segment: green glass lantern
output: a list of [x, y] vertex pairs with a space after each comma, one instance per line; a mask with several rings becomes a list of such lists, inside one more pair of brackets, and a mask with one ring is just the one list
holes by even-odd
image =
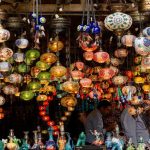
[[31, 60], [35, 60], [40, 57], [40, 52], [39, 51], [35, 49], [30, 49], [32, 50], [28, 50], [26, 53], [26, 58], [29, 58]]
[[38, 82], [32, 81], [34, 82], [30, 82], [28, 85], [29, 90], [37, 91], [41, 88], [41, 84]]
[[37, 77], [39, 80], [50, 80], [50, 73], [48, 72], [40, 72]]
[[24, 61], [27, 65], [31, 65], [32, 63], [34, 61], [29, 58], [25, 58]]
[[36, 64], [37, 67], [42, 71], [44, 71], [50, 68], [50, 64], [49, 66], [48, 64], [44, 62], [38, 61]]
[[21, 73], [25, 73], [29, 72], [30, 68], [28, 65], [24, 64], [19, 64], [18, 67], [18, 72]]
[[20, 94], [20, 98], [23, 100], [27, 101], [32, 99], [34, 97], [34, 93], [31, 91], [22, 91]]

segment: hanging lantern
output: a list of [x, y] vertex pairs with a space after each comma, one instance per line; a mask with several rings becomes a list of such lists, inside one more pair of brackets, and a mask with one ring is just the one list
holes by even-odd
[[16, 46], [21, 49], [23, 49], [27, 48], [27, 47], [29, 43], [29, 41], [28, 40], [24, 38], [20, 38], [19, 40], [18, 38], [15, 42]]
[[119, 70], [117, 67], [112, 66], [108, 67], [114, 71], [115, 75], [118, 74]]
[[127, 57], [128, 53], [127, 49], [122, 49], [124, 48], [115, 50], [114, 55], [118, 58], [122, 58]]
[[137, 84], [143, 84], [145, 82], [145, 78], [138, 76], [136, 77], [134, 77], [134, 82]]
[[23, 62], [25, 58], [25, 57], [24, 53], [18, 52], [16, 53], [14, 53], [13, 57], [16, 62]]
[[83, 88], [88, 88], [92, 86], [92, 80], [88, 78], [84, 78], [80, 80], [80, 83]]
[[142, 64], [141, 62], [142, 67], [144, 67], [146, 69], [150, 69], [150, 55], [146, 56], [142, 58]]
[[115, 93], [116, 91], [116, 89], [112, 87], [109, 87], [108, 89], [108, 93]]
[[31, 68], [31, 74], [33, 77], [37, 77], [38, 75], [41, 71], [38, 67], [35, 66]]
[[62, 84], [62, 90], [69, 93], [75, 93], [73, 94], [78, 93], [79, 89], [79, 85], [78, 82], [76, 82], [69, 80], [71, 81], [67, 81]]
[[129, 79], [133, 78], [133, 72], [131, 70], [127, 70], [126, 72], [125, 70], [125, 75], [129, 77], [127, 78], [131, 78]]
[[18, 72], [21, 73], [26, 73], [30, 71], [30, 67], [27, 65], [23, 63], [21, 64], [19, 64], [18, 67]]
[[13, 51], [9, 48], [5, 47], [1, 49], [0, 50], [0, 60], [5, 61], [12, 57], [13, 53]]
[[123, 95], [127, 96], [129, 93], [130, 92], [133, 94], [137, 93], [136, 92], [136, 87], [134, 86], [124, 86], [122, 89], [122, 91]]
[[53, 66], [50, 70], [50, 75], [54, 77], [59, 78], [63, 76], [67, 73], [67, 69], [58, 62], [57, 62], [56, 66]]
[[133, 35], [132, 36], [130, 32], [128, 32], [128, 34], [123, 36], [121, 40], [122, 44], [128, 47], [132, 47], [135, 39], [137, 37]]
[[34, 82], [30, 82], [27, 86], [29, 89], [30, 90], [34, 91], [34, 92], [39, 90], [41, 88], [41, 84], [38, 82], [32, 81]]
[[150, 36], [150, 27], [146, 27], [143, 31], [143, 35], [149, 38]]
[[101, 63], [109, 62], [108, 61], [110, 60], [109, 55], [107, 52], [100, 51], [95, 53], [94, 54], [93, 60], [96, 62]]
[[76, 66], [78, 70], [83, 70], [84, 66], [84, 63], [79, 61], [77, 61], [76, 63], [75, 61], [75, 66]]
[[2, 27], [1, 23], [0, 25], [0, 43], [2, 43], [6, 41], [10, 38], [10, 32]]
[[128, 15], [120, 12], [116, 12], [116, 13], [111, 14], [106, 17], [104, 21], [104, 24], [107, 29], [111, 31], [115, 31], [118, 35], [119, 34], [121, 33], [122, 35], [122, 32], [130, 28], [132, 24], [132, 18]]
[[50, 65], [44, 62], [40, 61], [39, 60], [36, 64], [36, 68], [37, 67], [42, 71], [44, 71], [50, 68]]
[[142, 12], [149, 12], [150, 10], [150, 0], [141, 0], [139, 1], [138, 2], [139, 10]]
[[22, 91], [20, 94], [20, 98], [23, 100], [27, 101], [32, 99], [33, 98], [35, 94], [31, 91]]
[[26, 57], [27, 58], [31, 60], [35, 60], [40, 57], [40, 53], [39, 50], [33, 49], [29, 50], [28, 50], [25, 55]]
[[63, 42], [59, 41], [57, 36], [55, 39], [55, 40], [50, 41], [48, 44], [48, 48], [53, 52], [57, 52], [63, 49], [64, 47], [64, 46]]
[[93, 59], [94, 55], [94, 53], [92, 52], [84, 52], [83, 55], [84, 59], [88, 61], [91, 61]]
[[142, 88], [145, 94], [146, 92], [146, 94], [150, 93], [150, 85], [148, 84], [146, 84], [142, 86]]
[[40, 56], [40, 61], [44, 62], [50, 65], [56, 62], [57, 60], [58, 59], [56, 55], [52, 53], [45, 53]]
[[18, 87], [16, 87], [12, 85], [7, 85], [5, 86], [4, 86], [2, 90], [3, 90], [4, 94], [8, 95], [12, 95], [18, 92]]
[[75, 71], [71, 71], [71, 75], [74, 80], [78, 80], [83, 78], [84, 77], [84, 73], [78, 70], [73, 70]]
[[146, 38], [147, 37], [142, 37], [142, 34], [141, 36], [135, 39], [134, 44], [135, 50], [137, 54], [144, 56], [148, 54], [149, 52], [150, 54], [150, 39]]
[[119, 76], [114, 76], [112, 79], [113, 84], [118, 85], [122, 85], [126, 83], [128, 79], [128, 77], [127, 76], [117, 75]]
[[111, 58], [110, 61], [112, 65], [116, 67], [120, 65], [121, 63], [119, 59], [117, 58]]
[[48, 72], [40, 72], [37, 77], [39, 80], [45, 80], [49, 81], [50, 79], [50, 73]]
[[39, 101], [46, 101], [47, 100], [47, 96], [43, 94], [41, 94], [37, 96], [36, 100]]
[[64, 107], [68, 107], [66, 108], [71, 107], [75, 107], [77, 103], [77, 102], [76, 98], [70, 95], [66, 96], [61, 99], [61, 105]]
[[8, 62], [0, 62], [0, 72], [7, 72], [11, 70], [12, 68], [11, 64]]
[[12, 83], [21, 83], [23, 79], [23, 78], [20, 74], [14, 73], [15, 74], [11, 74], [8, 78], [9, 78], [9, 82]]
[[4, 105], [5, 103], [5, 99], [1, 94], [0, 96], [0, 106]]
[[114, 76], [115, 74], [114, 70], [110, 68], [102, 68], [101, 70], [100, 68], [99, 74], [99, 78], [102, 78], [104, 80], [108, 80]]

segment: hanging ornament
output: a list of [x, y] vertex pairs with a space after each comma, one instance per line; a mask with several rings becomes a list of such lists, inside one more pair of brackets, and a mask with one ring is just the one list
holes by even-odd
[[40, 69], [42, 71], [44, 71], [50, 68], [50, 65], [44, 62], [40, 61], [36, 62], [36, 67]]
[[95, 62], [102, 63], [108, 62], [110, 60], [109, 55], [107, 52], [100, 51], [95, 53], [94, 54], [93, 59]]
[[83, 55], [84, 59], [88, 61], [91, 61], [93, 59], [94, 55], [94, 53], [92, 52], [84, 52]]
[[0, 51], [0, 60], [5, 61], [12, 57], [13, 53], [13, 52], [10, 48], [4, 47], [5, 48], [1, 48]]
[[0, 96], [0, 106], [4, 105], [5, 103], [5, 99], [1, 94]]
[[88, 78], [84, 78], [80, 80], [80, 83], [83, 88], [88, 88], [92, 86], [92, 80]]
[[2, 43], [6, 41], [10, 38], [10, 32], [2, 27], [2, 24], [0, 24], [0, 43]]
[[20, 94], [20, 98], [23, 100], [27, 101], [32, 99], [35, 95], [32, 91], [21, 91]]
[[12, 85], [7, 85], [5, 86], [4, 86], [2, 90], [3, 90], [4, 94], [9, 95], [13, 95], [19, 91], [18, 87], [16, 87]]
[[124, 48], [115, 50], [114, 55], [118, 58], [123, 58], [127, 57], [128, 53], [127, 49], [122, 49]]
[[114, 76], [115, 74], [114, 70], [110, 68], [102, 68], [101, 70], [100, 68], [99, 74], [99, 78], [102, 78], [104, 80], [108, 80]]
[[11, 64], [8, 62], [0, 62], [0, 72], [7, 72], [11, 70], [12, 68]]
[[17, 83], [21, 83], [23, 79], [23, 78], [20, 74], [14, 73], [15, 74], [11, 74], [8, 78], [9, 78], [9, 82], [14, 84]]
[[142, 67], [144, 67], [146, 69], [150, 69], [150, 55], [146, 56], [142, 58], [142, 64], [141, 62]]
[[113, 84], [118, 85], [122, 85], [126, 83], [128, 79], [128, 77], [127, 76], [117, 75], [119, 76], [114, 76], [112, 79]]
[[15, 44], [18, 48], [23, 49], [27, 48], [27, 47], [29, 43], [30, 42], [26, 39], [22, 37], [21, 38], [16, 40], [15, 43]]

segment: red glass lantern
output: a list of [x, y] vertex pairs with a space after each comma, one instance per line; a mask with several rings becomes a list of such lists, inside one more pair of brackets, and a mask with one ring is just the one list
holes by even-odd
[[74, 80], [78, 80], [83, 78], [84, 77], [84, 73], [78, 70], [73, 70], [75, 71], [71, 71], [71, 75]]
[[92, 80], [88, 78], [84, 78], [80, 80], [80, 82], [81, 86], [87, 88], [91, 87], [92, 84]]
[[4, 113], [1, 112], [0, 115], [0, 119], [3, 119], [4, 117]]
[[48, 121], [47, 124], [49, 126], [54, 126], [55, 124], [55, 122], [53, 121]]
[[114, 70], [110, 68], [103, 68], [101, 69], [100, 69], [99, 73], [99, 77], [103, 79], [104, 80], [108, 80], [114, 76], [115, 74]]
[[92, 60], [94, 56], [93, 52], [84, 52], [83, 57], [86, 59], [84, 60], [91, 61]]
[[41, 116], [45, 116], [46, 115], [46, 111], [44, 110], [42, 111], [40, 111], [39, 114]]
[[133, 72], [131, 70], [127, 70], [126, 72], [125, 70], [125, 75], [129, 77], [127, 78], [131, 78], [129, 79], [133, 78]]
[[96, 52], [94, 55], [93, 59], [95, 62], [102, 63], [108, 62], [110, 60], [109, 55], [107, 52], [103, 52], [99, 51], [100, 52]]
[[79, 61], [78, 60], [75, 64], [78, 70], [83, 70], [84, 66], [84, 63]]
[[46, 110], [46, 107], [44, 106], [39, 106], [39, 110], [42, 111], [42, 110]]

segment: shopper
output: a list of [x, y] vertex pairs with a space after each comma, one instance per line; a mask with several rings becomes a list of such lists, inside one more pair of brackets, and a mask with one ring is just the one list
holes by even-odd
[[143, 119], [142, 114], [141, 115], [140, 111], [143, 112], [140, 110], [139, 110], [137, 115], [137, 106], [133, 105], [128, 106], [126, 109], [125, 108], [121, 115], [121, 123], [125, 136], [126, 134], [127, 139], [132, 139], [133, 144], [136, 146], [137, 146], [138, 142], [141, 136], [146, 144], [149, 140], [150, 136], [148, 129], [146, 125], [146, 123]]
[[107, 131], [111, 131], [115, 129], [116, 124], [114, 123], [110, 124], [106, 126], [104, 126], [103, 120], [105, 119], [111, 114], [112, 110], [111, 104], [110, 102], [106, 100], [103, 100], [99, 102], [97, 109], [94, 110], [88, 115], [85, 126], [86, 136], [86, 143], [88, 144], [92, 144], [96, 145], [95, 136], [91, 133], [95, 131], [95, 130], [99, 133], [103, 133], [103, 134]]

